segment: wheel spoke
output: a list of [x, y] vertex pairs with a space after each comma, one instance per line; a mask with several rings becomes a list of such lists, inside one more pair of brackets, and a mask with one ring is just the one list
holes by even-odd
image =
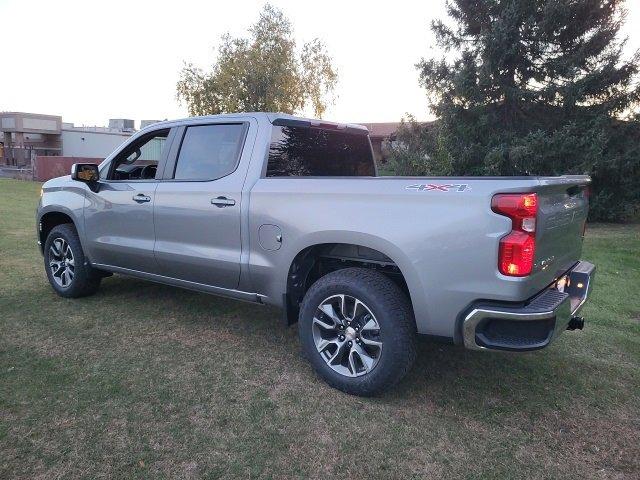
[[52, 244], [52, 246], [54, 250], [54, 254], [58, 257], [62, 257], [62, 248], [64, 244], [63, 240], [61, 239], [56, 239]]
[[334, 308], [332, 304], [328, 303], [325, 303], [320, 306], [320, 310], [328, 317], [334, 322], [334, 326], [336, 327], [342, 324], [342, 320], [339, 317]]
[[348, 313], [347, 311], [347, 307], [345, 295], [340, 295], [340, 309], [342, 317], [347, 320], [352, 320], [352, 318]]
[[352, 320], [355, 320], [358, 316], [358, 309], [363, 310], [363, 309], [368, 312], [368, 310], [360, 300], [356, 299], [355, 300], [354, 307], [353, 311]]
[[357, 368], [355, 364], [355, 351], [352, 349], [349, 353], [349, 367], [353, 375], [357, 375]]
[[50, 248], [50, 252], [53, 257], [57, 260], [59, 260], [63, 258], [62, 253], [60, 249], [60, 246], [53, 242]]
[[316, 347], [319, 353], [320, 352], [321, 352], [334, 343], [337, 347], [339, 343], [334, 340], [336, 339], [322, 339], [321, 341], [317, 343]]
[[64, 267], [60, 264], [57, 264], [55, 267], [55, 271], [53, 271], [53, 273], [54, 277], [58, 277], [59, 278], [64, 271]]
[[369, 355], [366, 351], [356, 344], [353, 344], [352, 354], [358, 355], [358, 356], [362, 363], [366, 372], [369, 372], [377, 361], [377, 359]]
[[361, 327], [361, 332], [378, 331], [379, 331], [379, 327], [376, 321], [372, 318], [371, 318]]
[[314, 317], [313, 320], [313, 324], [316, 325], [324, 330], [334, 330], [335, 328], [334, 324], [332, 323], [328, 323], [322, 319], [318, 317]]
[[335, 352], [333, 354], [326, 362], [330, 365], [335, 365], [341, 363], [345, 350], [345, 346], [346, 342], [334, 342], [337, 344], [337, 348]]
[[382, 348], [382, 342], [374, 340], [361, 336], [361, 340], [365, 345], [377, 348]]

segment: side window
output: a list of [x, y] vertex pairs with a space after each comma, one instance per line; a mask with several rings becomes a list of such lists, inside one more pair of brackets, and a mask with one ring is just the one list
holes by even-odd
[[187, 128], [180, 149], [175, 170], [174, 179], [179, 180], [214, 180], [230, 174], [236, 169], [242, 148], [246, 130], [244, 124], [219, 124], [213, 125], [192, 126]]
[[109, 171], [108, 180], [147, 180], [156, 178], [158, 164], [163, 155], [169, 130], [167, 129], [151, 133], [141, 138], [130, 145], [115, 158]]
[[283, 177], [294, 176], [298, 177], [315, 176], [321, 177], [330, 176], [375, 176], [375, 168], [373, 154], [368, 136], [364, 134], [357, 134], [319, 128], [273, 126], [269, 152], [266, 177]]

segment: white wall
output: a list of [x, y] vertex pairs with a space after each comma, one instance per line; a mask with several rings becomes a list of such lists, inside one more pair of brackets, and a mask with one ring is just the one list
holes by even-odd
[[129, 134], [122, 134], [98, 132], [67, 130], [62, 130], [62, 155], [66, 156], [89, 157], [104, 158], [114, 151], [120, 145], [129, 138]]

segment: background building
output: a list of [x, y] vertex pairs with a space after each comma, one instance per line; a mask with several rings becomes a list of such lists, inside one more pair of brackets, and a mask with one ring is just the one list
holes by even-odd
[[30, 167], [37, 156], [52, 157], [60, 156], [67, 157], [104, 158], [135, 132], [133, 120], [125, 119], [113, 119], [109, 121], [110, 127], [75, 127], [73, 123], [63, 122], [61, 116], [37, 114], [20, 112], [0, 112], [0, 155], [2, 164], [17, 167]]
[[0, 142], [2, 142], [2, 156], [4, 164], [20, 166], [30, 164], [32, 158], [36, 155], [62, 155], [62, 120], [60, 116], [11, 112], [2, 112], [0, 116]]
[[382, 123], [360, 123], [368, 128], [375, 160], [378, 165], [386, 163], [387, 160], [383, 145], [385, 141], [391, 141], [395, 139], [396, 132], [400, 125], [400, 122], [386, 122]]
[[89, 157], [104, 158], [125, 141], [128, 137], [132, 135], [133, 131], [119, 131], [116, 129], [100, 127], [74, 127], [73, 124], [63, 124], [62, 135], [62, 156], [79, 157]]

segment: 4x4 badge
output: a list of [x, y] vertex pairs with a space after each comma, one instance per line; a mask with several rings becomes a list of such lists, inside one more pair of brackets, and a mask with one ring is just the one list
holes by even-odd
[[412, 189], [418, 191], [434, 191], [447, 192], [451, 191], [458, 192], [470, 191], [471, 187], [467, 184], [411, 184], [413, 185], [406, 186], [405, 189]]

